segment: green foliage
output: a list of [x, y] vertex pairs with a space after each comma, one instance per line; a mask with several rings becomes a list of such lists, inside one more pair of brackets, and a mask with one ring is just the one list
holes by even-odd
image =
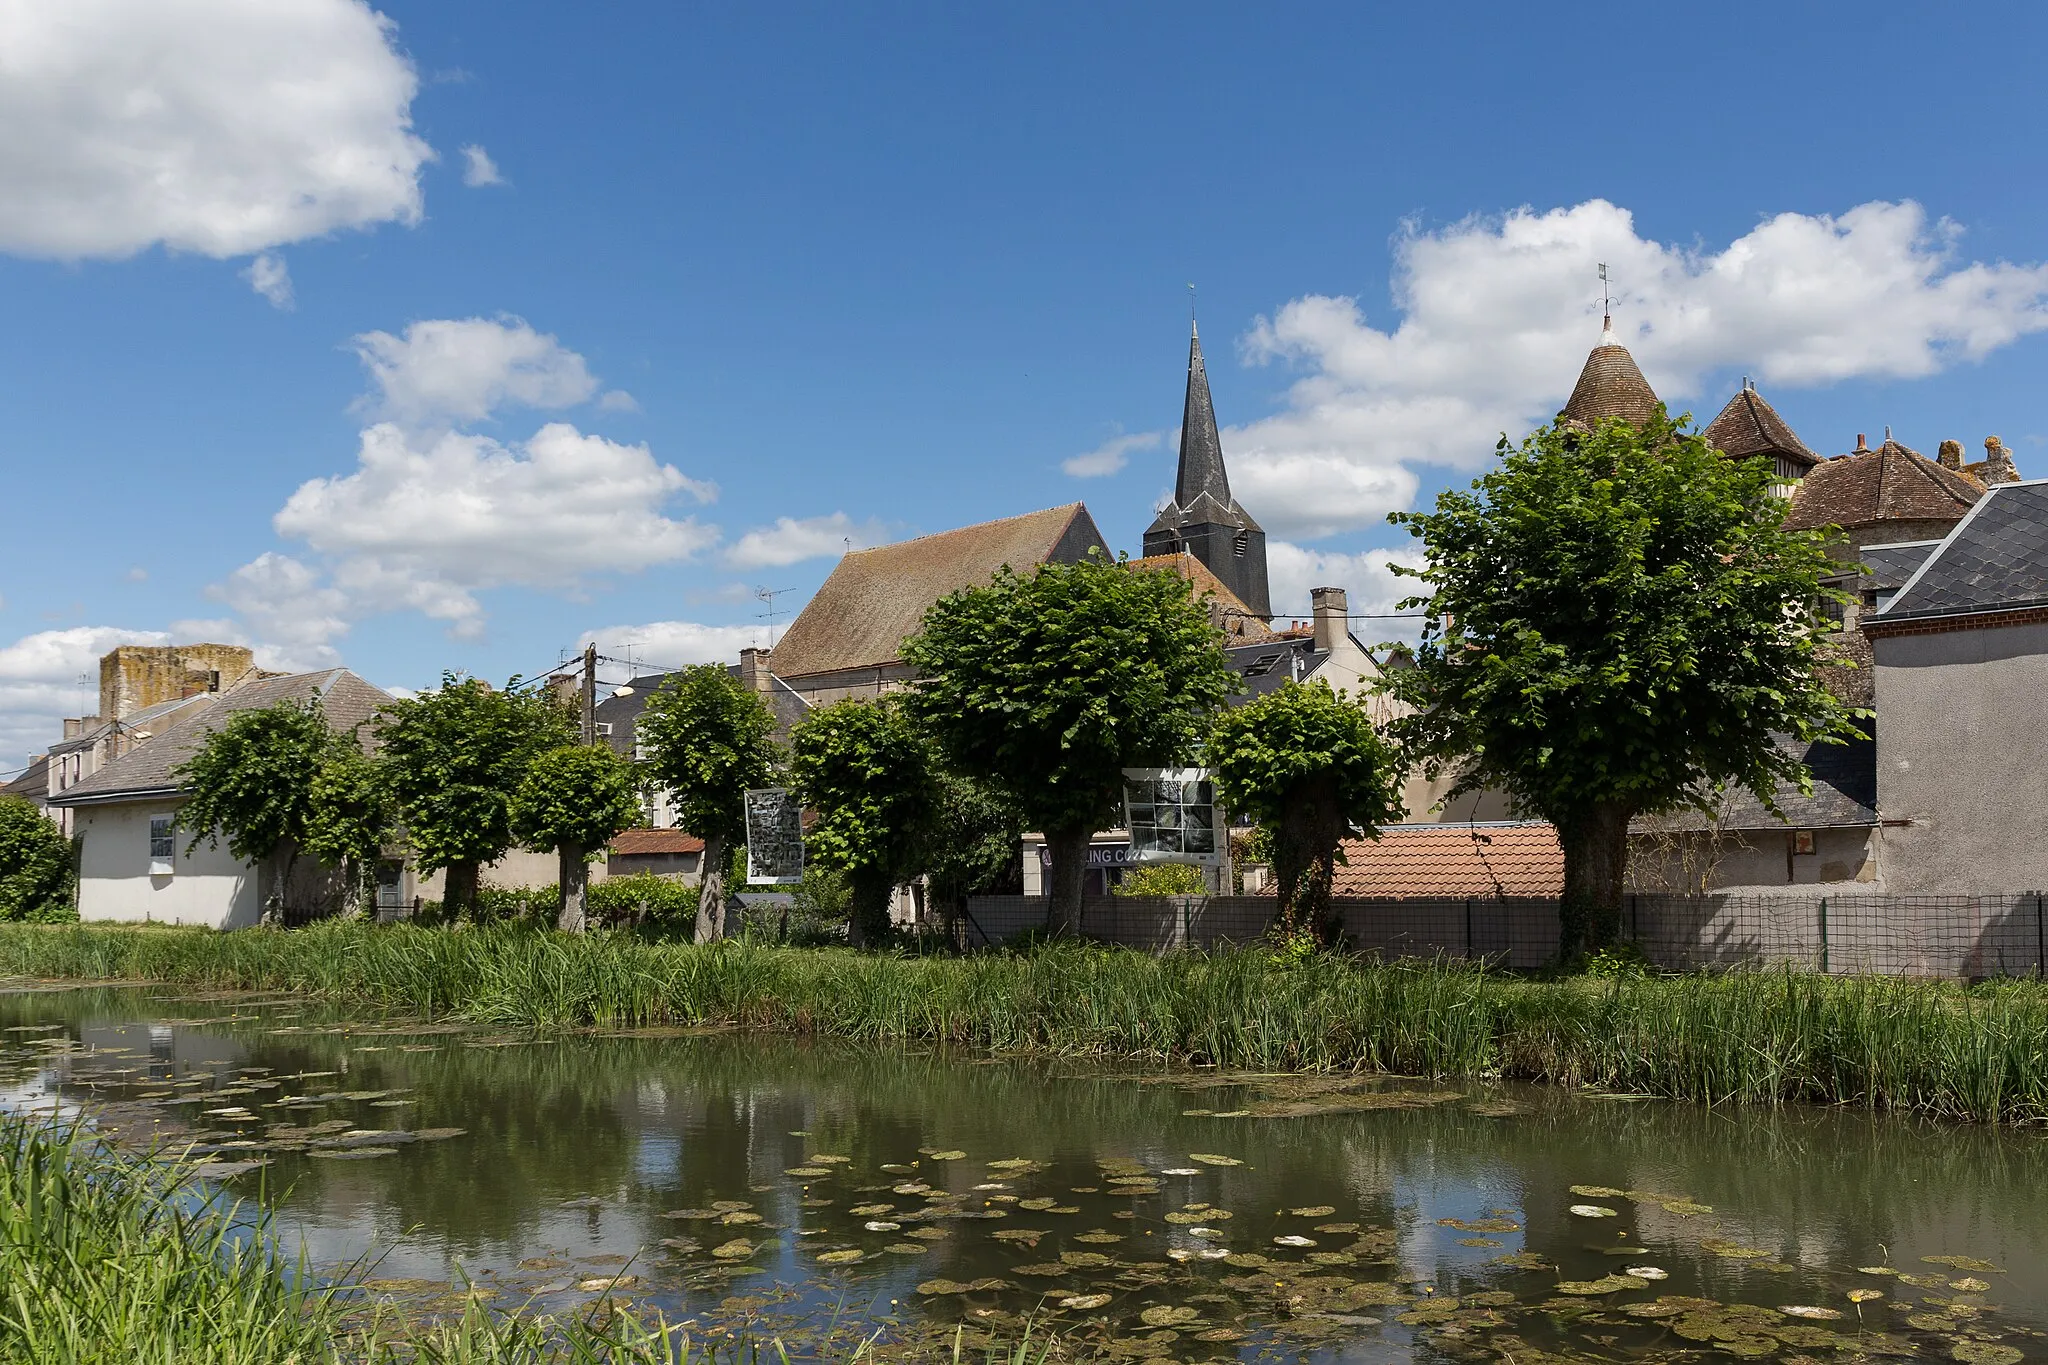
[[937, 804], [936, 758], [923, 727], [912, 718], [898, 696], [868, 701], [848, 700], [812, 711], [792, 730], [791, 774], [800, 800], [818, 815], [806, 838], [806, 853], [824, 866], [844, 873], [854, 893], [850, 924], [854, 943], [863, 944], [886, 935], [888, 902], [895, 886], [917, 874], [916, 860]]
[[1207, 889], [1202, 869], [1193, 865], [1177, 863], [1155, 863], [1142, 865], [1126, 870], [1113, 891], [1114, 895], [1138, 897], [1202, 895]]
[[904, 658], [921, 673], [911, 705], [958, 771], [1005, 788], [1030, 826], [1078, 840], [1115, 820], [1124, 767], [1178, 765], [1194, 750], [1211, 712], [1227, 697], [1232, 681], [1207, 613], [1178, 575], [1132, 571], [1096, 555], [1078, 565], [1045, 564], [1023, 577], [1004, 567], [987, 586], [966, 589], [942, 599], [926, 614], [921, 633], [904, 643]]
[[0, 795], [0, 921], [25, 920], [43, 922], [75, 918], [73, 849], [60, 830], [31, 802], [18, 797]]
[[593, 881], [587, 891], [589, 909], [595, 919], [614, 924], [637, 920], [644, 912], [650, 927], [674, 929], [694, 920], [699, 902], [699, 889], [668, 877], [644, 872]]
[[943, 910], [956, 913], [971, 894], [1021, 893], [1021, 843], [1025, 822], [1013, 794], [999, 784], [942, 770], [937, 776], [936, 803], [924, 832], [924, 846], [916, 859], [934, 902]]
[[283, 847], [302, 848], [312, 819], [314, 781], [337, 742], [317, 698], [304, 701], [282, 701], [266, 708], [237, 711], [208, 736], [200, 750], [173, 771], [189, 795], [177, 813], [177, 824], [191, 834], [187, 852], [226, 836], [230, 853], [243, 862], [265, 862]]
[[438, 690], [385, 706], [380, 722], [381, 756], [398, 811], [422, 870], [430, 871], [460, 863], [487, 863], [503, 855], [514, 843], [511, 819], [513, 797], [533, 760], [545, 751], [573, 742], [573, 726], [568, 712], [549, 694], [509, 690], [495, 690], [483, 681], [446, 674]]
[[1660, 411], [1644, 429], [1611, 420], [1589, 435], [1559, 424], [1536, 431], [1517, 448], [1502, 440], [1500, 466], [1465, 491], [1444, 492], [1432, 512], [1394, 515], [1427, 547], [1427, 568], [1397, 571], [1422, 579], [1429, 593], [1403, 604], [1429, 612], [1413, 667], [1388, 675], [1392, 691], [1417, 709], [1395, 724], [1396, 734], [1433, 775], [1454, 770], [1459, 792], [1494, 786], [1558, 826], [1567, 856], [1567, 900], [1596, 906], [1599, 919], [1586, 942], [1606, 942], [1619, 906], [1628, 818], [1688, 806], [1710, 811], [1719, 792], [1739, 786], [1773, 807], [1780, 780], [1811, 789], [1805, 765], [1771, 739], [1775, 731], [1804, 743], [1850, 732], [1849, 713], [1815, 680], [1814, 663], [1830, 627], [1818, 613], [1827, 561], [1822, 534], [1787, 531], [1768, 461], [1727, 459]]
[[606, 745], [573, 744], [549, 750], [534, 758], [515, 793], [511, 814], [512, 833], [527, 847], [540, 852], [568, 846], [588, 857], [600, 852], [620, 832], [642, 822], [639, 777], [632, 765]]
[[777, 755], [771, 737], [776, 723], [765, 703], [721, 665], [707, 664], [686, 669], [651, 697], [636, 723], [636, 734], [645, 746], [647, 770], [657, 785], [670, 790], [680, 826], [701, 837], [731, 843], [745, 838], [744, 792], [773, 784]]
[[1616, 942], [1586, 956], [1583, 969], [1586, 976], [1601, 979], [1642, 976], [1650, 972], [1650, 963], [1636, 943]]
[[374, 875], [384, 845], [393, 839], [391, 798], [377, 764], [351, 739], [331, 745], [313, 779], [307, 823], [302, 840], [302, 851], [325, 866], [343, 871], [351, 897], [366, 903], [374, 887]]

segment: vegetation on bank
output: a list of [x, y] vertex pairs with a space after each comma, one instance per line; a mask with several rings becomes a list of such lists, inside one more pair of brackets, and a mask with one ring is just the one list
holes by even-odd
[[724, 1024], [883, 1042], [914, 1040], [992, 1049], [1265, 1069], [1351, 1069], [1434, 1076], [1499, 1076], [1714, 1103], [1826, 1102], [1976, 1121], [2048, 1122], [2048, 990], [2029, 982], [1970, 988], [1950, 983], [1771, 971], [1667, 977], [1631, 974], [1552, 981], [1522, 980], [1456, 962], [1381, 963], [1252, 949], [1162, 956], [1060, 943], [1032, 953], [920, 958], [769, 946], [746, 940], [702, 946], [649, 942], [625, 934], [559, 935], [514, 928], [444, 930], [338, 922], [285, 933], [0, 925], [0, 974], [47, 978], [160, 980], [207, 987], [311, 992], [362, 1005], [536, 1027]]

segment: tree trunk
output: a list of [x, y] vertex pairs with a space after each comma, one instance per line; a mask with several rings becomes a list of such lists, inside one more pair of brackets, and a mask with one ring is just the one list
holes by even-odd
[[1272, 841], [1278, 900], [1277, 924], [1285, 934], [1309, 933], [1320, 946], [1334, 942], [1336, 927], [1331, 905], [1335, 858], [1347, 827], [1334, 780], [1314, 780], [1300, 784], [1286, 802]]
[[1081, 929], [1087, 854], [1093, 830], [1085, 826], [1046, 831], [1046, 845], [1050, 855], [1048, 927], [1056, 935], [1077, 935]]
[[851, 893], [849, 908], [849, 944], [856, 948], [877, 946], [887, 941], [890, 925], [889, 910], [895, 887], [893, 881], [884, 874], [864, 869], [849, 878]]
[[694, 937], [696, 943], [707, 943], [723, 937], [724, 923], [726, 841], [723, 837], [705, 836], [701, 865], [700, 895]]
[[1561, 927], [1560, 960], [1568, 966], [1612, 944], [1618, 935], [1623, 904], [1628, 848], [1628, 826], [1634, 812], [1627, 803], [1609, 802], [1595, 805], [1578, 818], [1560, 824], [1558, 832], [1564, 855], [1564, 889], [1560, 912]]
[[558, 931], [583, 934], [587, 927], [587, 912], [586, 897], [589, 865], [585, 859], [585, 850], [579, 845], [565, 843], [558, 848], [561, 902], [557, 925]]
[[442, 916], [444, 922], [452, 924], [474, 916], [480, 872], [479, 864], [474, 860], [459, 860], [448, 864], [445, 871]]

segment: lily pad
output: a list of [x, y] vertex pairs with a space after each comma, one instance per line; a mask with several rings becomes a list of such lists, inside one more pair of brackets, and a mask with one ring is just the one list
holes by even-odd
[[1313, 1247], [1317, 1245], [1316, 1240], [1303, 1236], [1291, 1235], [1276, 1236], [1272, 1240], [1275, 1245], [1299, 1248]]
[[1668, 1278], [1668, 1272], [1659, 1267], [1649, 1266], [1627, 1267], [1623, 1273], [1629, 1276], [1648, 1281], [1661, 1281]]
[[1573, 1185], [1569, 1187], [1571, 1193], [1590, 1198], [1624, 1198], [1627, 1192], [1623, 1190], [1599, 1185]]
[[1920, 1258], [1925, 1263], [1943, 1265], [1962, 1270], [1985, 1273], [2005, 1273], [2002, 1268], [1990, 1262], [1974, 1257], [1959, 1255], [1933, 1255]]
[[1157, 1306], [1141, 1311], [1140, 1319], [1145, 1325], [1155, 1327], [1171, 1327], [1196, 1321], [1201, 1317], [1199, 1311], [1190, 1307], [1168, 1306]]
[[[821, 1264], [848, 1264], [862, 1260], [866, 1253], [856, 1248], [851, 1248], [822, 1252], [816, 1258]], [[723, 1247], [713, 1254], [716, 1255], [723, 1254]], [[749, 1253], [752, 1248], [748, 1247]]]
[[1225, 1155], [1202, 1153], [1190, 1153], [1190, 1159], [1203, 1165], [1219, 1167], [1234, 1167], [1244, 1164], [1240, 1159]]
[[1813, 1305], [1787, 1305], [1781, 1307], [1779, 1311], [1787, 1316], [1804, 1319], [1819, 1320], [1839, 1320], [1844, 1316], [1839, 1310]]
[[1590, 1204], [1576, 1204], [1569, 1207], [1568, 1212], [1575, 1216], [1587, 1218], [1609, 1218], [1618, 1216], [1618, 1211], [1610, 1207]]
[[1061, 1308], [1079, 1311], [1089, 1311], [1103, 1307], [1111, 1302], [1112, 1295], [1100, 1293], [1068, 1296], [1058, 1301]]
[[967, 1154], [961, 1150], [948, 1149], [950, 1150], [927, 1153], [928, 1159], [935, 1161], [950, 1161], [964, 1159]]
[[1554, 1287], [1557, 1293], [1574, 1296], [1599, 1296], [1626, 1290], [1648, 1288], [1650, 1281], [1636, 1276], [1610, 1274], [1597, 1280], [1585, 1281], [1562, 1281]]
[[809, 1166], [786, 1168], [785, 1174], [793, 1177], [810, 1178], [827, 1177], [834, 1173], [831, 1167]]
[[1885, 1297], [1884, 1292], [1880, 1290], [1869, 1288], [1856, 1288], [1848, 1291], [1847, 1296], [1852, 1303], [1862, 1303], [1876, 1301]]
[[1287, 1211], [1290, 1216], [1314, 1218], [1332, 1216], [1336, 1211], [1335, 1207], [1326, 1205], [1293, 1208]]
[[736, 1260], [750, 1256], [754, 1249], [754, 1243], [745, 1239], [733, 1239], [712, 1249], [711, 1256], [721, 1260]]
[[2024, 1357], [2024, 1353], [2017, 1348], [2001, 1344], [1970, 1339], [1957, 1340], [1950, 1348], [1950, 1357], [1964, 1365], [2017, 1365]]

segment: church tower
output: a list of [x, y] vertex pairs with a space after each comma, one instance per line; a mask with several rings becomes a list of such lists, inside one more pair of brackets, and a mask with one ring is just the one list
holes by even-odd
[[1144, 556], [1191, 554], [1218, 577], [1257, 617], [1271, 617], [1265, 533], [1231, 495], [1197, 329], [1192, 334], [1175, 495], [1146, 532], [1142, 542]]

